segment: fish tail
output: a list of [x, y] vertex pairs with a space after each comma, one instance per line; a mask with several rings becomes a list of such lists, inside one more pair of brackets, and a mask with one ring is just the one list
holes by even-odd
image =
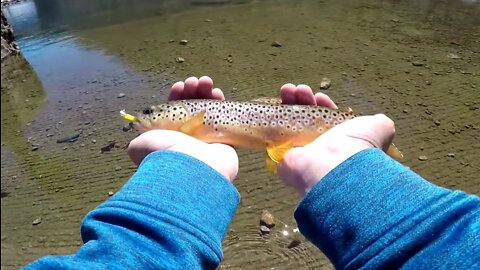
[[387, 154], [391, 157], [397, 160], [398, 161], [403, 161], [404, 159], [404, 157], [400, 150], [392, 143], [389, 147], [387, 151]]

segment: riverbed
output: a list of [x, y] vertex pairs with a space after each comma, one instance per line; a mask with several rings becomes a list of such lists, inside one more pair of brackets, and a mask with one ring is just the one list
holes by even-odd
[[[73, 253], [81, 244], [79, 226], [85, 214], [107, 199], [125, 183], [135, 170], [123, 148], [137, 133], [123, 130], [125, 123], [119, 116], [119, 110], [132, 111], [153, 103], [164, 101], [170, 85], [189, 76], [210, 75], [229, 99], [240, 100], [277, 96], [279, 87], [286, 82], [310, 84], [317, 92], [324, 76], [332, 81], [332, 86], [324, 92], [331, 96], [341, 108], [350, 107], [359, 114], [385, 113], [395, 121], [397, 132], [395, 142], [406, 157], [404, 164], [435, 184], [479, 195], [480, 191], [480, 117], [480, 4], [475, 1], [332, 1], [138, 1], [134, 2], [91, 1], [88, 6], [78, 1], [51, 1], [23, 1], [6, 9], [6, 15], [13, 27], [24, 58], [12, 59], [2, 63], [2, 126], [1, 177], [2, 269], [15, 269], [43, 255]], [[240, 172], [235, 184], [242, 196], [241, 203], [224, 241], [224, 259], [220, 269], [332, 269], [330, 262], [310, 243], [299, 235], [300, 245], [288, 248], [293, 238], [282, 237], [281, 228], [295, 229], [293, 212], [300, 198], [266, 171], [263, 152], [240, 150]], [[279, 221], [270, 235], [262, 236], [258, 230], [258, 222], [263, 209], [268, 209]], [[74, 142], [56, 143], [59, 139], [79, 135]]]

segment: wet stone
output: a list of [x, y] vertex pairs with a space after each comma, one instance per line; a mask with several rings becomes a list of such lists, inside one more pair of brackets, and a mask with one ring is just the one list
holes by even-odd
[[294, 248], [300, 245], [301, 243], [301, 241], [297, 239], [295, 239], [291, 241], [287, 247], [290, 249]]
[[42, 222], [41, 218], [36, 218], [38, 219], [33, 220], [32, 225], [35, 225], [33, 226], [40, 224]]
[[282, 47], [282, 44], [280, 42], [276, 41], [272, 42], [271, 46], [274, 47]]
[[259, 229], [261, 234], [263, 235], [268, 234], [271, 232], [271, 229], [268, 227], [264, 225], [261, 225]]
[[122, 98], [126, 96], [126, 94], [124, 93], [119, 93], [117, 96], [117, 98]]
[[182, 57], [176, 57], [175, 60], [177, 63], [181, 63], [185, 62], [185, 59]]
[[455, 153], [448, 153], [447, 156], [448, 157], [454, 158], [455, 157]]
[[96, 143], [97, 141], [94, 139], [91, 140], [92, 143]]
[[331, 87], [331, 80], [327, 78], [323, 78], [320, 84], [320, 89], [325, 90], [326, 90]]
[[183, 45], [187, 45], [188, 41], [189, 40], [181, 40], [180, 39], [179, 44]]
[[263, 210], [260, 221], [260, 224], [263, 225], [268, 226], [266, 227], [271, 228], [275, 226], [275, 222], [274, 217], [269, 211], [265, 210]]
[[113, 191], [109, 191], [108, 194], [108, 196], [113, 196], [114, 194], [114, 192]]
[[404, 108], [403, 113], [407, 113], [406, 114], [409, 112], [406, 108], [405, 110]]
[[434, 124], [438, 126], [442, 123], [438, 120], [435, 120], [434, 123]]
[[412, 65], [416, 67], [419, 67], [424, 66], [424, 63], [418, 61], [414, 61], [413, 63], [412, 61]]
[[427, 156], [423, 155], [422, 155], [417, 158], [421, 161], [425, 161], [428, 160]]
[[32, 146], [31, 151], [36, 151], [40, 148], [38, 146]]

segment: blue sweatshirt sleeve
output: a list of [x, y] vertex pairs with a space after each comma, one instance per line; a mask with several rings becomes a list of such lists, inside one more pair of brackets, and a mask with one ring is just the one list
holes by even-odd
[[478, 196], [468, 195], [463, 192], [449, 190], [430, 183], [399, 163], [393, 160], [378, 149], [369, 149], [356, 154], [333, 170], [314, 186], [299, 204], [295, 212], [295, 216], [301, 232], [327, 255], [337, 269], [399, 269], [480, 269], [480, 200]]
[[221, 243], [238, 205], [240, 197], [236, 189], [227, 179], [205, 164], [187, 155], [169, 151], [157, 151], [147, 156], [137, 171], [121, 190], [108, 200], [86, 215], [81, 228], [81, 233], [84, 244], [76, 254], [64, 256], [47, 256], [28, 265], [25, 269], [204, 269], [215, 269], [223, 258]]

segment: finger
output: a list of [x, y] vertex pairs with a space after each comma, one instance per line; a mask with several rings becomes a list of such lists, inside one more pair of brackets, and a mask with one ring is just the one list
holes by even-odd
[[183, 96], [186, 99], [191, 99], [196, 97], [197, 95], [198, 82], [198, 78], [194, 77], [190, 77], [185, 80], [185, 84]]
[[171, 88], [168, 99], [169, 101], [174, 100], [178, 100], [182, 99], [183, 95], [184, 87], [184, 82], [176, 82]]
[[280, 92], [282, 100], [282, 104], [295, 104], [296, 98], [295, 99], [296, 86], [290, 83], [286, 83], [288, 84], [285, 84], [281, 87]]
[[315, 95], [315, 99], [316, 103], [318, 106], [322, 106], [334, 109], [338, 109], [338, 107], [337, 106], [329, 96], [323, 93], [316, 93]]
[[210, 77], [206, 76], [202, 76], [198, 81], [197, 92], [196, 98], [211, 99], [213, 98], [212, 94], [213, 86], [213, 81]]
[[312, 90], [308, 85], [304, 85], [302, 84], [297, 86], [295, 94], [296, 104], [303, 105], [315, 105], [316, 101]]
[[225, 98], [224, 94], [222, 90], [218, 88], [216, 88], [212, 90], [212, 98], [214, 99], [221, 100], [225, 100]]

